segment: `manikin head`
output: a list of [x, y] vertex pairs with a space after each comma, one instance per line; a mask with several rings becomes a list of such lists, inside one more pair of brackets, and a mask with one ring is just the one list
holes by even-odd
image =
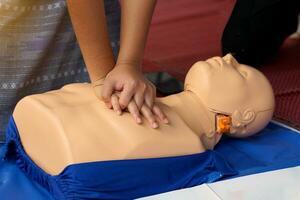
[[205, 129], [207, 136], [212, 135], [219, 130], [220, 122], [223, 127], [223, 131], [234, 137], [244, 137], [252, 135], [263, 129], [271, 119], [274, 111], [274, 97], [271, 85], [263, 74], [254, 68], [238, 63], [231, 54], [229, 54], [224, 57], [214, 57], [205, 61], [198, 62], [192, 66], [186, 77], [185, 84], [185, 90], [193, 92], [203, 104], [209, 119], [209, 124]]

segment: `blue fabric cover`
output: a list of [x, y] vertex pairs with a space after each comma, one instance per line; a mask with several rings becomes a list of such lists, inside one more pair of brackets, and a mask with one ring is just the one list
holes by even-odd
[[[198, 177], [204, 176], [201, 170], [212, 172], [216, 165], [210, 165], [213, 167], [209, 170], [203, 165], [214, 163], [221, 161], [222, 165], [217, 165], [226, 169], [223, 177], [217, 178], [218, 173], [222, 174], [222, 172], [210, 173], [204, 182], [209, 182], [251, 174], [278, 169], [296, 166], [300, 166], [300, 134], [286, 128], [270, 123], [261, 133], [246, 139], [236, 139], [227, 137], [223, 137], [219, 144], [216, 146], [215, 151], [209, 151], [205, 153], [188, 156], [170, 158], [156, 159], [149, 159], [130, 161], [97, 162], [70, 166], [58, 177], [53, 177], [48, 180], [69, 180], [71, 174], [76, 172], [76, 180], [86, 178], [83, 182], [74, 184], [71, 189], [87, 183], [94, 184], [94, 180], [105, 185], [98, 185], [104, 195], [97, 199], [104, 199], [109, 197], [113, 199], [121, 198], [126, 199], [130, 199], [129, 193], [133, 196], [133, 191], [138, 192], [143, 195], [150, 191], [155, 192], [165, 191], [188, 186], [192, 184], [198, 184], [193, 181], [180, 186], [185, 178], [194, 175]], [[7, 160], [0, 161], [0, 200], [19, 200], [23, 199], [42, 200], [52, 200], [51, 195], [47, 192], [46, 187], [42, 187], [25, 175], [17, 166], [22, 166], [22, 170], [26, 169], [18, 157]], [[11, 152], [10, 158], [14, 155], [25, 155], [18, 140], [17, 130], [12, 120], [8, 132], [11, 136], [9, 141], [16, 141], [20, 148], [9, 147], [22, 152], [16, 153]], [[86, 199], [93, 199], [94, 191], [89, 191], [76, 191], [74, 195], [86, 195]], [[37, 171], [31, 173], [38, 174], [39, 169], [29, 159], [25, 159], [30, 169]], [[219, 155], [221, 155], [237, 173], [235, 175], [224, 163]], [[8, 148], [5, 146], [0, 149], [0, 158], [7, 153]], [[105, 172], [99, 172], [91, 169], [100, 164], [102, 169], [106, 169]], [[141, 174], [141, 177], [131, 176], [134, 170], [139, 170], [135, 173]], [[176, 161], [176, 165], [172, 165], [168, 170], [167, 162], [171, 163]], [[95, 174], [102, 174], [100, 180], [96, 178]], [[137, 186], [139, 190], [135, 188], [134, 184], [142, 184]], [[180, 165], [183, 161], [190, 164]], [[82, 174], [83, 170], [91, 174]], [[199, 161], [199, 166], [192, 166]], [[199, 167], [199, 174], [194, 172]], [[190, 180], [196, 180], [193, 176]], [[127, 173], [118, 174], [122, 171]], [[144, 185], [149, 186], [145, 189]], [[75, 199], [75, 196], [69, 198]], [[156, 180], [157, 176], [161, 176]]]
[[259, 173], [274, 170], [291, 167], [300, 166], [300, 133], [278, 125], [274, 123], [270, 123], [262, 132], [251, 137], [240, 139], [227, 137], [223, 137], [219, 143], [215, 148], [215, 150], [224, 157], [231, 167], [238, 172], [235, 176], [231, 176], [224, 179]]
[[[27, 156], [22, 147], [16, 126], [12, 118], [7, 132], [7, 141], [4, 147], [5, 166], [9, 162], [14, 162], [25, 174], [44, 188], [52, 195], [54, 199], [62, 200], [97, 199], [131, 199], [145, 196], [193, 186], [205, 183], [213, 182], [227, 176], [237, 174], [218, 153], [214, 151], [207, 151], [203, 153], [181, 156], [162, 158], [125, 160], [93, 162], [69, 165], [58, 176], [52, 176], [46, 173], [40, 168]], [[38, 191], [33, 193], [45, 197], [44, 191]], [[14, 188], [6, 188], [8, 192], [7, 196], [11, 195]], [[17, 176], [24, 176], [19, 171]], [[26, 197], [26, 199], [39, 199], [37, 198]], [[8, 199], [17, 199], [10, 196]], [[9, 180], [12, 184], [15, 180]], [[29, 189], [34, 191], [33, 187]], [[36, 184], [35, 183], [28, 181], [32, 184]]]

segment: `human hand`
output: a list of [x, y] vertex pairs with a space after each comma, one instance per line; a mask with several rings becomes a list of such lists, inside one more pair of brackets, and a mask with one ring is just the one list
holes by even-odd
[[157, 128], [158, 126], [155, 116], [159, 119], [165, 123], [168, 123], [168, 120], [164, 113], [159, 106], [155, 104], [156, 90], [155, 86], [143, 76], [143, 74], [137, 70], [137, 66], [129, 64], [118, 64], [106, 77], [103, 83], [101, 94], [102, 99], [110, 109], [114, 109], [120, 116], [125, 108], [131, 113], [135, 120], [138, 124], [142, 123], [141, 115], [145, 117], [150, 123], [153, 128]]
[[138, 67], [132, 64], [126, 64], [118, 64], [109, 72], [104, 81], [102, 91], [101, 93], [102, 99], [106, 104], [108, 108], [112, 108], [111, 102], [111, 98], [112, 94], [116, 92], [120, 92], [119, 103], [121, 109], [117, 110], [118, 114], [121, 114], [124, 109], [128, 107], [130, 101], [133, 99], [136, 103], [138, 110], [141, 110], [143, 104], [145, 103], [148, 107], [148, 108], [152, 109], [153, 105], [156, 95], [156, 90], [154, 85], [144, 77], [142, 73], [138, 69]]
[[[154, 102], [153, 108], [151, 109], [145, 104], [143, 104], [140, 111], [139, 110], [137, 105], [135, 101], [132, 99], [129, 103], [126, 110], [130, 113], [138, 124], [140, 124], [144, 121], [142, 121], [142, 117], [144, 117], [150, 124], [153, 129], [158, 128], [159, 126], [158, 120], [166, 124], [170, 123], [169, 122], [169, 121], [162, 110], [157, 103]], [[113, 93], [111, 97], [111, 104], [113, 109], [117, 112], [121, 109], [119, 103], [120, 93]]]
[[[154, 102], [152, 109], [150, 108], [144, 103], [140, 109], [138, 107], [134, 99], [131, 99], [128, 105], [126, 110], [130, 113], [138, 124], [140, 124], [143, 122], [142, 117], [143, 117], [150, 123], [151, 127], [156, 128], [159, 126], [157, 119], [166, 124], [169, 123], [168, 119], [158, 104]], [[121, 96], [121, 92], [115, 92], [110, 96], [109, 108], [113, 109], [116, 112], [121, 115], [122, 113], [122, 109], [119, 103], [119, 100]], [[93, 82], [93, 88], [95, 93], [98, 98], [101, 98], [102, 93], [105, 79], [103, 78]]]

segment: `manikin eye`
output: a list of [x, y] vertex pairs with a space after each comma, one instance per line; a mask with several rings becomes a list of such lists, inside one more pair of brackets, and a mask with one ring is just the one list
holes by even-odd
[[241, 73], [243, 77], [247, 77], [248, 75], [246, 71], [244, 71], [240, 70], [239, 72]]

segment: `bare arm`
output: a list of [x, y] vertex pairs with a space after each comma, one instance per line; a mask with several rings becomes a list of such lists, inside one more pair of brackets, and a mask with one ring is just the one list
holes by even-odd
[[[74, 29], [90, 75], [92, 80], [100, 78], [104, 76], [110, 71], [111, 71], [115, 64], [107, 30], [107, 27], [103, 0], [67, 0], [69, 12], [71, 17]], [[122, 3], [121, 38], [120, 51], [118, 60], [118, 64], [129, 64], [133, 67], [139, 68], [143, 57], [146, 40], [148, 31], [156, 1], [157, 0], [123, 0]]]
[[[109, 40], [104, 9], [104, 4], [103, 0], [68, 0], [68, 6], [72, 21], [91, 79], [93, 82], [101, 78], [105, 78], [101, 96], [109, 108], [113, 108], [117, 113], [121, 113], [123, 109], [127, 108], [130, 102], [134, 101], [136, 105], [131, 104], [130, 108], [135, 107], [135, 109], [130, 109], [132, 114], [139, 124], [140, 113], [139, 112], [144, 104], [149, 108], [150, 112], [156, 113], [161, 112], [156, 105], [154, 112], [153, 107], [156, 94], [154, 86], [149, 81], [144, 78], [140, 69], [143, 57], [146, 40], [156, 0], [122, 0], [121, 5], [122, 12], [121, 21], [121, 32], [120, 51], [116, 65], [114, 60], [112, 51]], [[116, 92], [120, 92], [118, 102], [114, 100], [114, 104], [112, 104], [112, 95]], [[151, 124], [155, 124], [155, 118], [151, 116]]]
[[68, 8], [71, 18], [74, 30], [82, 52], [89, 74], [92, 82], [98, 79], [103, 78], [107, 75], [108, 72], [112, 70], [115, 65], [115, 63], [112, 51], [108, 34], [103, 0], [67, 0]]
[[121, 32], [120, 51], [116, 66], [108, 75], [105, 81], [102, 96], [105, 102], [109, 102], [113, 91], [121, 91], [119, 102], [122, 108], [127, 107], [131, 99], [134, 99], [139, 109], [141, 108], [144, 102], [151, 109], [153, 105], [156, 94], [155, 91], [155, 87], [148, 81], [144, 78], [140, 69], [149, 28], [150, 24], [156, 1], [157, 0], [122, 0], [121, 3], [122, 14], [121, 19]]
[[144, 53], [145, 44], [147, 39], [147, 36], [154, 9], [157, 0], [121, 0], [122, 5], [121, 30], [120, 52], [118, 60], [118, 63], [132, 63], [140, 66]]

